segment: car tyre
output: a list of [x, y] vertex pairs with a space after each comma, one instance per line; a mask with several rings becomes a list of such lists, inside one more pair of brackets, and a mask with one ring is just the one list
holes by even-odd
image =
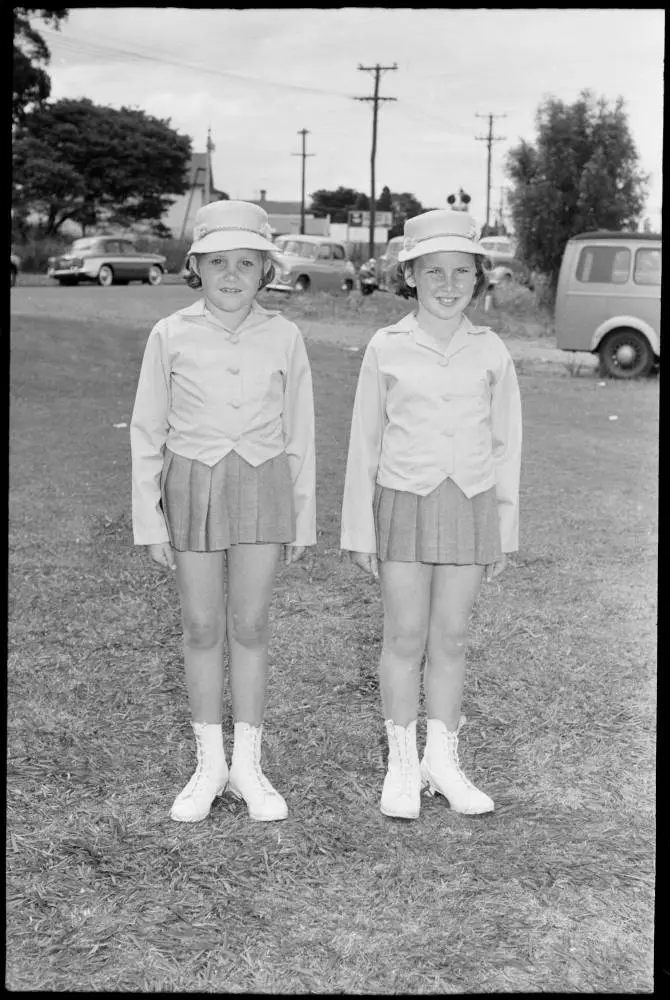
[[365, 283], [361, 283], [360, 288], [362, 295], [371, 295], [374, 290], [374, 286]]
[[308, 291], [310, 287], [310, 282], [309, 278], [305, 275], [300, 275], [297, 279], [294, 286], [294, 290], [299, 293], [303, 293]]
[[342, 290], [347, 293], [349, 293], [353, 290], [354, 284], [351, 279], [344, 279], [342, 286]]
[[650, 344], [646, 337], [637, 330], [624, 328], [611, 331], [603, 340], [599, 348], [600, 370], [601, 375], [605, 377], [624, 379], [632, 379], [647, 376], [653, 368], [655, 357]]
[[163, 275], [163, 269], [158, 265], [153, 265], [149, 268], [146, 281], [149, 285], [156, 286], [161, 283]]
[[112, 285], [114, 281], [114, 273], [112, 269], [109, 265], [102, 265], [99, 270], [97, 276], [97, 283], [103, 287], [108, 287]]

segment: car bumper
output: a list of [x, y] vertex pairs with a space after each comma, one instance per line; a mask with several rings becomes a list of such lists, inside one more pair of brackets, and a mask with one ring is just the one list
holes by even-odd
[[56, 266], [47, 268], [47, 275], [51, 278], [57, 279], [66, 278], [87, 278], [94, 279], [95, 273], [87, 271], [85, 267], [78, 266], [70, 267]]
[[292, 283], [288, 283], [276, 281], [273, 282], [264, 287], [268, 290], [289, 293], [294, 291], [294, 287]]

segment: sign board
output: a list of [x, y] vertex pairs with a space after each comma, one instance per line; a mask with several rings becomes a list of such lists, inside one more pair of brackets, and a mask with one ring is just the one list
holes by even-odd
[[[348, 225], [353, 228], [370, 226], [370, 211], [363, 211], [353, 210], [348, 212]], [[393, 213], [389, 211], [375, 210], [375, 225], [381, 227], [390, 228], [393, 224]]]

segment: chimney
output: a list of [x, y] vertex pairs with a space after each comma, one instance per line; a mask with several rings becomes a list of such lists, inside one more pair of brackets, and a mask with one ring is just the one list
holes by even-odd
[[266, 189], [260, 189], [260, 200], [261, 204], [265, 202], [266, 200]]

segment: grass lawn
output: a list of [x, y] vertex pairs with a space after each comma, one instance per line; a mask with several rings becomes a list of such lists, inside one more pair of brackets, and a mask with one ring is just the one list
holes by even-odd
[[[289, 802], [287, 822], [253, 825], [243, 804], [224, 795], [201, 825], [175, 825], [167, 816], [172, 799], [192, 772], [194, 757], [182, 667], [179, 610], [174, 582], [131, 545], [128, 424], [143, 345], [153, 320], [193, 298], [187, 289], [122, 289], [15, 288], [12, 292], [7, 817], [6, 988], [15, 991], [350, 993], [643, 992], [652, 991], [655, 824], [656, 570], [658, 379], [602, 385], [593, 374], [524, 365], [520, 372], [525, 422], [521, 548], [505, 576], [482, 591], [473, 615], [462, 749], [465, 771], [496, 800], [496, 813], [479, 818], [452, 814], [442, 798], [424, 798], [418, 822], [389, 821], [378, 811], [386, 751], [377, 680], [382, 613], [377, 585], [338, 558], [339, 510], [351, 407], [361, 353], [309, 339], [317, 408], [319, 546], [310, 561], [281, 571], [272, 610], [271, 675], [264, 752], [265, 770]], [[332, 322], [363, 328], [373, 317], [335, 314]], [[227, 751], [232, 750], [230, 700], [224, 706]], [[387, 299], [400, 316], [407, 304]]]

